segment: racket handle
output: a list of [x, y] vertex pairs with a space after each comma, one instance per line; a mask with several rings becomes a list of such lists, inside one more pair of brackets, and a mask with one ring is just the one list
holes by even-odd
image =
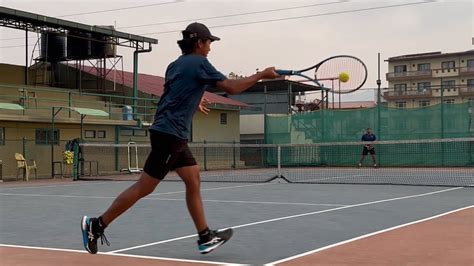
[[277, 74], [284, 76], [282, 75], [289, 75], [287, 76], [295, 74], [295, 71], [291, 70], [284, 70], [279, 69], [275, 70]]

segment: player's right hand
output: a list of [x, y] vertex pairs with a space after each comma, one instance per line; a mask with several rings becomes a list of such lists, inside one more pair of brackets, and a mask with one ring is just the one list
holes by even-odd
[[262, 79], [273, 79], [281, 76], [277, 74], [275, 70], [275, 67], [269, 67], [260, 72], [262, 76]]

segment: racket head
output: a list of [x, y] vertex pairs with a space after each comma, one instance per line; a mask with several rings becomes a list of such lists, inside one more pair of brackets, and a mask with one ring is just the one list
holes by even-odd
[[[317, 84], [323, 84], [323, 81], [334, 81], [334, 85], [330, 90], [331, 92], [344, 94], [353, 92], [361, 88], [366, 82], [368, 74], [366, 65], [359, 59], [353, 56], [345, 55], [340, 55], [327, 58], [316, 65], [315, 70], [314, 79]], [[349, 79], [345, 83], [339, 80], [340, 73], [346, 73], [349, 75]]]

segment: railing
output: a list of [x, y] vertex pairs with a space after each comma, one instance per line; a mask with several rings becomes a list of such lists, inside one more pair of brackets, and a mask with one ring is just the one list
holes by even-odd
[[449, 73], [457, 75], [457, 74], [462, 75], [470, 74], [474, 74], [474, 67], [454, 67], [452, 68], [441, 68], [425, 70], [408, 71], [402, 72], [390, 72], [386, 74], [386, 76], [387, 80], [394, 79], [406, 79], [424, 77], [433, 77], [434, 75], [441, 74], [447, 74]]
[[388, 97], [405, 96], [431, 96], [432, 94], [432, 90], [430, 89], [419, 90], [415, 89], [408, 89], [405, 91], [388, 91], [384, 92], [384, 97]]
[[432, 71], [430, 70], [423, 70], [419, 71], [415, 71], [397, 72], [391, 72], [387, 73], [387, 79], [400, 78], [419, 77], [424, 77], [429, 76], [429, 78], [432, 74]]
[[[19, 85], [0, 84], [0, 88], [19, 90], [17, 95], [8, 94], [6, 95], [0, 95], [0, 99], [4, 99], [10, 102], [17, 102], [27, 110], [35, 109], [36, 110], [50, 110], [51, 106], [74, 107], [82, 107], [98, 109], [109, 113], [109, 119], [126, 120], [123, 116], [128, 115], [145, 121], [152, 120], [158, 98], [136, 98], [131, 97], [106, 94], [88, 93], [79, 92], [58, 88], [38, 87]], [[40, 93], [54, 93], [58, 97], [41, 97]], [[130, 106], [134, 111], [130, 113], [125, 113], [122, 108], [126, 106]], [[82, 96], [97, 97], [96, 102], [89, 99], [77, 99]], [[139, 104], [133, 105], [134, 98]], [[71, 117], [70, 111], [68, 116]]]

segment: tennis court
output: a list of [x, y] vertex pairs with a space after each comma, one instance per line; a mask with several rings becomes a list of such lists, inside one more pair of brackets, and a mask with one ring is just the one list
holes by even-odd
[[[81, 215], [99, 215], [131, 181], [69, 181], [72, 179], [42, 181], [23, 183], [8, 182], [1, 185], [1, 254], [5, 264], [42, 265], [60, 264], [77, 265], [86, 263], [112, 265], [242, 264], [259, 265], [265, 264], [322, 265], [366, 265], [370, 264], [397, 265], [409, 262], [419, 265], [468, 265], [474, 261], [473, 254], [474, 191], [472, 187], [456, 186], [420, 186], [349, 184], [311, 184], [287, 183], [282, 177], [269, 182], [258, 183], [246, 182], [202, 182], [202, 194], [210, 227], [219, 228], [234, 227], [234, 237], [222, 247], [208, 255], [200, 255], [197, 249], [194, 227], [186, 209], [184, 185], [180, 182], [163, 182], [154, 193], [143, 199], [111, 225], [106, 233], [112, 246], [100, 246], [100, 255], [91, 255], [83, 252], [80, 224]], [[327, 179], [345, 180], [349, 178], [368, 181], [381, 175], [392, 179], [389, 169], [339, 169], [331, 168], [332, 177], [323, 171], [319, 174]], [[442, 170], [432, 178], [440, 180], [455, 180], [459, 174], [465, 182], [473, 182], [472, 169]], [[235, 177], [255, 176], [268, 177], [266, 170], [203, 171], [203, 178], [233, 173]], [[105, 179], [134, 178], [134, 175], [100, 176]], [[415, 176], [418, 170], [405, 170], [405, 176]], [[316, 169], [292, 168], [299, 173]], [[364, 177], [356, 171], [366, 172]]]

